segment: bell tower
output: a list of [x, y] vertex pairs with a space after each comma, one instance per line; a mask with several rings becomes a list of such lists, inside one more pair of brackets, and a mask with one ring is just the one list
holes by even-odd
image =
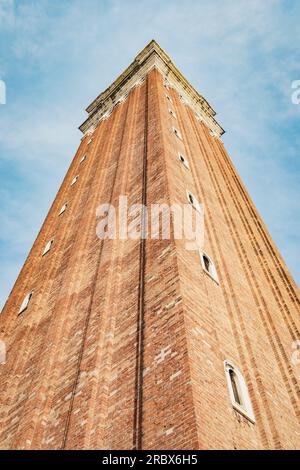
[[[210, 104], [188, 82], [156, 42], [151, 41], [120, 76], [87, 107], [88, 118], [80, 127], [83, 137], [63, 182], [0, 316], [0, 340], [5, 343], [6, 359], [0, 366], [0, 449], [296, 449], [300, 444], [299, 411], [299, 365], [292, 360], [293, 346], [299, 338], [299, 300], [297, 287], [225, 150], [222, 140], [223, 131]], [[169, 237], [98, 237], [99, 205], [118, 206], [121, 197], [126, 196], [129, 208], [139, 203], [148, 208], [154, 204], [190, 206], [204, 217], [204, 237], [198, 249], [187, 249], [185, 238], [176, 237], [173, 217]], [[149, 221], [143, 214], [141, 225], [144, 231]]]

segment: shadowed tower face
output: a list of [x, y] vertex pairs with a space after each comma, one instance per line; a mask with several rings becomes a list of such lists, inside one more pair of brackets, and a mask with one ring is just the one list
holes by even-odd
[[[221, 141], [223, 131], [214, 118], [215, 113], [208, 103], [185, 79], [156, 42], [152, 41], [117, 80], [87, 108], [88, 118], [80, 128], [84, 135], [66, 176], [10, 295], [0, 318], [0, 338], [5, 357], [0, 366], [0, 448], [7, 449], [293, 449], [300, 445], [298, 380], [300, 364], [292, 360], [293, 348], [300, 336], [297, 288], [230, 160]], [[146, 210], [154, 204], [189, 208], [201, 216], [200, 235], [195, 241], [176, 234], [178, 221], [172, 210], [169, 236], [148, 228], [151, 218]], [[120, 197], [127, 205], [131, 226], [119, 237], [119, 223], [114, 227], [114, 208], [119, 207]]]

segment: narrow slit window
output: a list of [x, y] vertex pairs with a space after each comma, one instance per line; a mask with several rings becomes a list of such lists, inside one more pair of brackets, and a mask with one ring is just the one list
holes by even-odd
[[197, 199], [191, 192], [187, 190], [187, 192], [186, 190], [188, 200], [191, 205], [199, 212], [201, 212], [201, 206]]
[[82, 163], [87, 159], [87, 155], [85, 154], [84, 154], [81, 159], [80, 162], [81, 163]]
[[79, 175], [78, 175], [74, 177], [71, 183], [71, 187], [72, 185], [73, 187], [74, 183], [75, 185], [79, 177]]
[[206, 271], [208, 271], [209, 273], [210, 269], [210, 262], [207, 256], [205, 255], [203, 255], [203, 260]]
[[93, 139], [94, 138], [90, 138], [87, 143], [88, 145], [92, 143]]
[[180, 138], [178, 139], [182, 140], [182, 136], [178, 129], [177, 130], [174, 126], [173, 128], [173, 131], [177, 138]]
[[233, 392], [234, 399], [237, 404], [242, 405], [242, 402], [238, 388], [237, 378], [236, 374], [233, 369], [230, 369], [229, 372], [230, 379], [231, 383], [231, 387]]
[[33, 291], [32, 291], [28, 293], [23, 300], [23, 301], [21, 305], [18, 313], [19, 315], [25, 311], [28, 307], [33, 294]]
[[255, 419], [254, 414], [252, 407], [248, 390], [245, 380], [242, 374], [238, 368], [230, 361], [226, 360], [224, 363], [225, 371], [227, 382], [228, 389], [231, 402], [234, 409], [239, 412], [247, 418], [253, 423], [255, 423]]
[[173, 118], [177, 119], [176, 113], [171, 109], [169, 109], [169, 113]]
[[189, 165], [189, 164], [185, 156], [184, 156], [180, 153], [179, 152], [178, 157], [179, 159], [184, 166], [188, 169], [190, 168]]
[[172, 98], [168, 95], [166, 93], [166, 96], [167, 100], [171, 103], [173, 103]]
[[67, 208], [67, 203], [65, 203], [61, 208], [59, 212], [59, 215], [63, 214]]
[[52, 246], [54, 240], [52, 239], [53, 240], [49, 240], [45, 246], [44, 250], [43, 251], [42, 256], [43, 256], [51, 250]]
[[216, 269], [214, 264], [210, 257], [206, 254], [206, 253], [202, 252], [200, 254], [202, 266], [204, 271], [213, 279], [218, 283], [220, 283], [219, 282]]

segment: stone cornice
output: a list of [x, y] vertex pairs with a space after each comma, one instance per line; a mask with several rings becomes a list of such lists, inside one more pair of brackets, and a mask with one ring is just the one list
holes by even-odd
[[137, 55], [137, 56], [127, 69], [103, 92], [85, 109], [89, 114], [87, 119], [79, 128], [84, 134], [93, 132], [101, 120], [107, 119], [116, 105], [125, 100], [130, 92], [135, 86], [139, 86], [144, 80], [149, 71], [153, 68], [157, 68], [163, 76], [167, 85], [175, 89], [184, 103], [192, 108], [199, 120], [205, 122], [215, 136], [219, 137], [225, 132], [217, 122], [214, 117], [216, 113], [204, 97], [201, 96], [184, 77], [161, 47], [153, 40]]

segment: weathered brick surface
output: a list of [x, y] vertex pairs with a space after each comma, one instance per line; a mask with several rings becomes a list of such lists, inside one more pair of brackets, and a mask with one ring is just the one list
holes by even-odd
[[[116, 106], [110, 117], [99, 124], [92, 137], [86, 136], [82, 141], [62, 185], [11, 293], [0, 318], [0, 335], [8, 344], [7, 364], [0, 366], [0, 449], [114, 448], [129, 449], [141, 446], [145, 449], [185, 448], [216, 449], [295, 449], [300, 445], [299, 412], [299, 366], [291, 365], [292, 341], [300, 337], [297, 288], [237, 174], [223, 146], [181, 101], [175, 90], [168, 90], [174, 104], [167, 103], [162, 75], [154, 69], [143, 84], [133, 89], [125, 102]], [[140, 240], [99, 240], [96, 235], [96, 207], [105, 202], [118, 203], [119, 195], [127, 195], [130, 203], [186, 203], [187, 188], [205, 205], [205, 250], [215, 262], [220, 283], [215, 283], [202, 269], [198, 253], [185, 250], [184, 240], [147, 240], [142, 246]], [[223, 365], [224, 359], [232, 359], [241, 369], [248, 385], [256, 419], [255, 425], [233, 410], [228, 395]], [[30, 306], [21, 316], [16, 315], [25, 294], [32, 289], [34, 293]], [[176, 158], [179, 150], [189, 159], [189, 171]], [[41, 257], [45, 243], [54, 236], [52, 251]], [[172, 131], [173, 124], [182, 133], [183, 141], [179, 140]], [[67, 212], [58, 217], [59, 208], [67, 201]], [[71, 188], [70, 183], [77, 173], [80, 179]], [[169, 106], [175, 110], [177, 118], [170, 116]], [[85, 153], [89, 158], [79, 163]]]

